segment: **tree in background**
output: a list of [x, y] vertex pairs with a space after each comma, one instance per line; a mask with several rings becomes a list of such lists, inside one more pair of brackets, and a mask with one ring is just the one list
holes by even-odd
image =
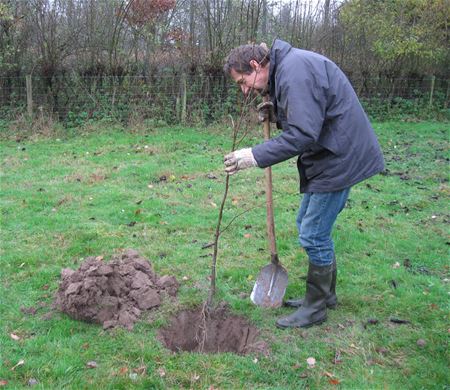
[[343, 45], [347, 54], [344, 68], [359, 75], [386, 76], [392, 78], [430, 73], [438, 73], [445, 74], [448, 69], [449, 52], [448, 48], [449, 38], [448, 24], [450, 11], [450, 3], [445, 0], [404, 0], [400, 1], [386, 0], [351, 0], [344, 3], [339, 11], [339, 20], [343, 37]]
[[26, 46], [30, 38], [31, 30], [24, 16], [23, 8], [23, 4], [11, 0], [0, 3], [0, 75], [20, 74], [20, 70], [17, 64], [26, 64], [29, 58], [24, 57], [27, 51]]

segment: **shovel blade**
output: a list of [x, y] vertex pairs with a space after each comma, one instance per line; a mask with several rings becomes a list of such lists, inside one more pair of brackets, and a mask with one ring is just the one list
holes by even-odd
[[282, 304], [288, 282], [288, 275], [286, 270], [279, 264], [275, 264], [271, 263], [263, 268], [262, 269], [254, 285], [250, 298], [253, 303], [259, 306], [271, 308], [276, 308], [281, 306]]

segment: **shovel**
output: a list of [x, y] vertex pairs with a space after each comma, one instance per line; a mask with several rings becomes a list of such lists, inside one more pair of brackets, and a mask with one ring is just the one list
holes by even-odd
[[[265, 169], [266, 202], [267, 212], [267, 231], [269, 244], [271, 255], [271, 263], [262, 268], [253, 288], [250, 298], [253, 303], [259, 306], [274, 308], [281, 306], [288, 282], [288, 276], [286, 271], [279, 261], [276, 248], [275, 233], [273, 210], [272, 187], [272, 172], [270, 166]], [[270, 126], [269, 119], [264, 120], [264, 136], [265, 140], [270, 139]]]

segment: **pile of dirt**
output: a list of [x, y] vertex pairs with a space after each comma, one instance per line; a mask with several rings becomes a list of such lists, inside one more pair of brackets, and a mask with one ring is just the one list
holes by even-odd
[[257, 328], [250, 325], [245, 318], [230, 314], [228, 309], [224, 304], [213, 310], [205, 310], [204, 306], [193, 310], [188, 310], [182, 311], [172, 318], [169, 326], [160, 330], [158, 334], [158, 339], [169, 349], [175, 352], [186, 351], [190, 352], [213, 353], [229, 352], [240, 354], [256, 353], [261, 354], [268, 355], [268, 345], [263, 341], [258, 341], [259, 332]]
[[142, 312], [159, 306], [164, 294], [171, 296], [176, 296], [179, 284], [174, 276], [165, 276], [159, 277], [153, 272], [151, 263], [146, 259], [140, 256], [136, 250], [128, 249], [122, 253], [113, 257], [107, 264], [101, 257], [87, 257], [77, 271], [70, 269], [63, 269], [61, 273], [61, 281], [53, 306], [75, 319], [102, 324], [104, 329], [121, 326], [131, 330], [135, 322]]

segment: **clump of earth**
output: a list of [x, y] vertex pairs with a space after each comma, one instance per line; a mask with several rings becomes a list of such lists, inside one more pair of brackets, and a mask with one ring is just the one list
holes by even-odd
[[113, 256], [109, 262], [104, 262], [102, 257], [87, 257], [78, 270], [66, 269], [61, 270], [61, 282], [55, 298], [54, 306], [74, 319], [102, 324], [104, 329], [114, 328], [120, 326], [130, 330], [143, 312], [158, 308], [165, 296], [176, 296], [179, 284], [174, 276], [165, 275], [160, 277], [156, 275], [149, 260], [140, 256], [138, 252], [132, 249], [127, 249], [120, 254]]
[[251, 325], [245, 318], [231, 314], [226, 305], [223, 304], [213, 309], [208, 309], [201, 307], [191, 310], [185, 310], [180, 312], [172, 318], [169, 325], [158, 332], [158, 339], [169, 349], [175, 352], [179, 352], [183, 351], [205, 353], [218, 353], [229, 352], [242, 355], [252, 353], [268, 355], [268, 347], [266, 342], [258, 340], [259, 332], [257, 328]]

